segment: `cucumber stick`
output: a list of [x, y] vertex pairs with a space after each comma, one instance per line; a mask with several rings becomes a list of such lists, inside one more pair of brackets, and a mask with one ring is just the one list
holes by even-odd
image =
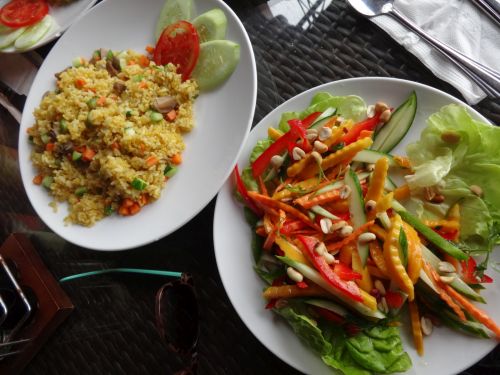
[[366, 316], [377, 319], [384, 319], [385, 315], [378, 310], [373, 310], [361, 302], [355, 301], [345, 296], [338, 290], [332, 286], [322, 277], [320, 273], [311, 267], [303, 263], [298, 262], [287, 257], [278, 256], [277, 258], [284, 263], [300, 272], [303, 276], [327, 291], [353, 309]]
[[445, 239], [428, 227], [421, 221], [416, 217], [409, 212], [400, 204], [399, 204], [395, 199], [392, 203], [392, 207], [402, 218], [406, 222], [410, 225], [417, 231], [425, 237], [432, 243], [439, 248], [447, 253], [451, 256], [459, 260], [466, 260], [468, 257], [463, 251]]
[[345, 317], [348, 315], [348, 311], [341, 306], [331, 301], [322, 299], [305, 299], [304, 302], [311, 305], [315, 306], [320, 307], [333, 312], [340, 316]]
[[[456, 277], [450, 284], [456, 291], [473, 300], [482, 303], [486, 303], [483, 297], [479, 294], [460, 278]], [[421, 244], [422, 254], [423, 258], [437, 271], [440, 260], [434, 253], [425, 246]]]
[[34, 25], [29, 27], [15, 40], [14, 45], [16, 49], [21, 50], [31, 47], [33, 45], [43, 38], [44, 35], [48, 32], [55, 22], [51, 15], [47, 14], [41, 21]]
[[415, 92], [413, 91], [405, 102], [399, 106], [393, 114], [388, 122], [376, 133], [374, 141], [371, 147], [374, 150], [389, 153], [404, 137], [412, 125], [415, 115], [417, 107], [417, 97]]
[[335, 114], [337, 109], [333, 107], [329, 107], [320, 115], [318, 117], [313, 123], [310, 127], [312, 129], [316, 128], [320, 128], [326, 124]]
[[384, 152], [367, 149], [359, 151], [354, 157], [352, 161], [356, 161], [366, 163], [374, 164], [380, 159], [384, 157], [388, 159], [388, 163], [389, 167], [396, 167], [397, 164], [392, 156]]
[[[345, 174], [344, 183], [350, 188], [351, 192], [349, 196], [349, 209], [354, 229], [356, 229], [366, 223], [366, 217], [365, 208], [362, 190], [356, 173], [351, 169]], [[360, 244], [358, 241], [357, 246], [358, 253], [360, 257], [362, 266], [364, 267], [368, 258], [369, 248], [368, 244]]]

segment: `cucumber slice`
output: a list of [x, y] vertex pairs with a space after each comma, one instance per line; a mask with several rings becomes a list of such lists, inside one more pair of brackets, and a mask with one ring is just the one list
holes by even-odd
[[213, 40], [221, 40], [225, 39], [226, 35], [227, 27], [227, 19], [225, 13], [221, 9], [215, 8], [204, 13], [195, 18], [192, 22], [198, 33], [200, 43], [202, 43]]
[[[356, 229], [366, 223], [366, 217], [364, 201], [362, 190], [356, 173], [350, 168], [344, 179], [346, 186], [350, 186], [351, 192], [349, 196], [349, 209], [354, 229]], [[360, 257], [362, 266], [365, 266], [369, 251], [369, 246], [366, 244], [360, 244], [358, 241], [357, 246], [358, 253]]]
[[324, 126], [336, 113], [336, 108], [332, 107], [329, 107], [320, 115], [318, 117], [313, 123], [310, 127], [312, 129], [316, 128], [320, 128]]
[[417, 107], [417, 97], [415, 92], [413, 91], [405, 102], [400, 105], [392, 115], [388, 123], [387, 123], [376, 133], [374, 141], [371, 147], [374, 150], [385, 152], [390, 152], [401, 140], [405, 136], [412, 124], [414, 119]]
[[323, 278], [319, 272], [309, 266], [286, 257], [277, 256], [278, 259], [289, 266], [293, 267], [305, 277], [327, 291], [353, 309], [366, 316], [377, 319], [384, 319], [385, 315], [378, 310], [373, 310], [364, 304], [360, 302], [351, 299], [343, 294], [337, 289], [332, 286]]
[[191, 20], [194, 14], [194, 5], [193, 0], [166, 0], [161, 11], [156, 24], [155, 29], [155, 40], [158, 40], [161, 34], [165, 27], [171, 24], [181, 20]]
[[404, 221], [411, 225], [414, 229], [420, 233], [436, 246], [450, 255], [459, 260], [466, 260], [468, 257], [463, 251], [445, 239], [428, 227], [404, 208], [399, 202], [393, 200], [392, 204], [392, 208], [401, 216]]
[[320, 307], [333, 312], [343, 317], [345, 317], [348, 315], [348, 311], [341, 306], [331, 301], [326, 300], [322, 299], [305, 299], [304, 302], [311, 305], [315, 306]]
[[389, 154], [382, 152], [369, 149], [359, 151], [354, 157], [353, 160], [359, 162], [374, 164], [380, 159], [384, 157], [388, 159], [389, 163], [389, 167], [394, 167], [398, 166], [393, 157]]
[[14, 45], [15, 48], [20, 50], [25, 49], [30, 47], [42, 39], [45, 34], [49, 31], [55, 21], [50, 15], [46, 15], [41, 21], [34, 25], [29, 27], [15, 40]]
[[0, 49], [3, 49], [8, 47], [13, 44], [18, 37], [23, 34], [27, 27], [23, 27], [18, 29], [12, 29], [4, 27], [6, 28], [1, 30], [3, 31], [0, 31]]
[[199, 58], [191, 77], [196, 80], [201, 91], [205, 91], [213, 89], [221, 84], [230, 77], [238, 65], [240, 58], [240, 48], [239, 44], [226, 40], [214, 40], [200, 44]]

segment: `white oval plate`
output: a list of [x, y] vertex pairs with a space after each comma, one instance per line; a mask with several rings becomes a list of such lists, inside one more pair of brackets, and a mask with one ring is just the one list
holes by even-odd
[[[48, 43], [58, 37], [74, 22], [86, 13], [98, 0], [78, 0], [70, 4], [62, 6], [49, 6], [49, 14], [54, 18], [55, 22], [42, 39], [32, 46], [26, 49], [20, 50], [14, 48], [13, 46], [0, 50], [0, 53], [17, 53], [26, 52], [40, 47]], [[0, 8], [10, 1], [11, 0], [0, 0]]]
[[19, 160], [22, 178], [28, 196], [36, 212], [51, 229], [65, 239], [80, 246], [97, 250], [119, 250], [137, 247], [157, 240], [171, 233], [196, 215], [215, 195], [230, 174], [250, 129], [256, 103], [256, 67], [251, 43], [242, 24], [233, 11], [220, 0], [195, 0], [197, 14], [216, 7], [222, 8], [228, 19], [227, 39], [240, 43], [241, 57], [239, 65], [231, 77], [222, 85], [213, 91], [201, 94], [195, 102], [195, 128], [185, 137], [186, 149], [183, 155], [183, 162], [176, 176], [168, 182], [159, 200], [144, 207], [138, 215], [125, 218], [114, 215], [100, 221], [91, 228], [74, 225], [65, 225], [63, 220], [67, 215], [67, 204], [60, 204], [58, 213], [54, 213], [49, 205], [51, 199], [47, 192], [32, 183], [32, 178], [36, 173], [30, 160], [31, 147], [25, 130], [34, 124], [33, 111], [39, 103], [45, 91], [55, 88], [54, 74], [66, 68], [75, 57], [82, 56], [90, 58], [93, 51], [101, 47], [116, 50], [131, 49], [142, 52], [148, 44], [154, 44], [154, 29], [157, 17], [163, 5], [163, 0], [136, 1], [132, 0], [107, 0], [97, 5], [84, 17], [67, 30], [48, 55], [36, 77], [27, 99], [21, 124], [19, 144]]
[[[322, 363], [321, 359], [300, 342], [286, 322], [273, 313], [264, 309], [265, 303], [262, 297], [264, 283], [253, 270], [253, 259], [250, 245], [251, 237], [250, 229], [244, 218], [242, 205], [233, 198], [234, 187], [230, 178], [219, 192], [214, 217], [214, 245], [217, 264], [224, 287], [236, 311], [253, 334], [274, 354], [293, 367], [307, 374], [332, 374], [332, 370]], [[386, 78], [354, 78], [330, 83], [317, 87], [298, 95], [279, 106], [269, 114], [252, 130], [238, 161], [240, 170], [248, 165], [248, 158], [252, 149], [258, 140], [266, 137], [268, 126], [276, 126], [282, 113], [288, 111], [301, 111], [307, 107], [312, 96], [319, 91], [327, 91], [335, 95], [360, 95], [369, 105], [381, 100], [395, 107], [403, 102], [412, 90], [416, 91], [418, 99], [418, 108], [413, 126], [394, 152], [404, 154], [404, 145], [418, 138], [427, 117], [449, 103], [465, 104], [453, 97], [433, 88], [420, 84], [402, 80]], [[402, 328], [403, 344], [413, 360], [413, 368], [406, 374], [439, 375], [454, 374], [472, 365], [494, 348], [497, 343], [493, 340], [482, 340], [468, 337], [443, 327], [434, 330], [433, 334], [425, 339], [425, 357], [419, 357], [414, 349], [410, 332]], [[495, 282], [484, 292], [489, 304], [482, 306], [500, 324], [500, 289]], [[482, 121], [489, 121], [468, 106], [469, 111]], [[498, 250], [494, 260], [500, 259]]]

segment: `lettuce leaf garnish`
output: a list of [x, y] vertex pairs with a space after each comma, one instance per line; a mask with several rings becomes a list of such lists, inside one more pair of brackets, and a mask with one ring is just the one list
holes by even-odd
[[[424, 216], [430, 217], [441, 212], [442, 217], [453, 204], [459, 203], [461, 211], [461, 223], [460, 244], [463, 249], [475, 254], [479, 252], [490, 251], [500, 238], [500, 162], [500, 128], [475, 120], [469, 114], [465, 108], [454, 103], [444, 107], [438, 112], [430, 116], [419, 140], [407, 146], [407, 154], [415, 170], [415, 174], [407, 178], [407, 182], [413, 191], [423, 188], [443, 184], [442, 192], [446, 199], [442, 204], [437, 205], [423, 204]], [[469, 190], [471, 185], [477, 185], [482, 189], [483, 195], [479, 197]]]
[[303, 343], [320, 355], [325, 364], [341, 371], [346, 375], [369, 375], [373, 373], [389, 374], [396, 372], [403, 372], [412, 367], [410, 356], [404, 351], [397, 327], [377, 326], [364, 329], [355, 336], [347, 336], [341, 327], [327, 322], [317, 321], [310, 316], [303, 303], [297, 302], [286, 307], [274, 310], [286, 320]]

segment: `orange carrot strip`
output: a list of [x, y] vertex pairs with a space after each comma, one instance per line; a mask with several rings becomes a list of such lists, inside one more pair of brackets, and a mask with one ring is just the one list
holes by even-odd
[[269, 196], [268, 191], [261, 175], [259, 175], [258, 180], [259, 189], [262, 194], [266, 196]]
[[96, 104], [100, 106], [104, 106], [106, 103], [106, 98], [105, 96], [101, 96], [97, 99]]
[[172, 110], [165, 114], [166, 121], [167, 120], [171, 122], [175, 120], [177, 116], [177, 112], [174, 110]]
[[140, 205], [136, 203], [134, 203], [129, 209], [129, 215], [134, 215], [140, 211], [141, 209]]
[[124, 198], [122, 202], [121, 206], [128, 208], [130, 208], [134, 203], [134, 201], [129, 198]]
[[138, 87], [142, 89], [144, 89], [148, 87], [148, 85], [147, 81], [141, 81], [140, 83], [139, 81]]
[[36, 175], [33, 179], [32, 182], [36, 185], [41, 185], [43, 180], [43, 175], [39, 174], [40, 175]]
[[423, 268], [426, 274], [435, 282], [435, 286], [438, 291], [440, 297], [455, 313], [463, 322], [467, 320], [463, 312], [460, 307], [450, 296], [445, 290], [446, 285], [440, 280], [439, 276], [435, 270], [425, 261], [423, 261]]
[[146, 164], [146, 166], [150, 167], [157, 164], [159, 161], [159, 160], [156, 156], [152, 155], [148, 157], [145, 162]]
[[148, 53], [153, 54], [155, 49], [154, 46], [150, 45], [147, 45], [145, 48], [145, 49]]
[[418, 307], [415, 301], [409, 301], [408, 303], [410, 315], [414, 343], [418, 354], [423, 357], [424, 351], [423, 338]]
[[51, 142], [46, 144], [45, 149], [46, 151], [51, 152], [55, 149], [55, 143], [54, 143]]
[[124, 206], [120, 206], [118, 210], [118, 213], [123, 216], [128, 216], [129, 214], [129, 208], [128, 208]]
[[86, 85], [86, 81], [84, 79], [80, 78], [79, 78], [75, 80], [75, 87], [79, 89], [81, 89]]
[[303, 208], [307, 209], [312, 207], [316, 205], [320, 205], [326, 203], [338, 200], [340, 199], [340, 194], [339, 190], [331, 190], [324, 193], [320, 194], [316, 196], [308, 195], [302, 197], [295, 200], [294, 203], [301, 205]]
[[456, 291], [449, 285], [445, 284], [444, 286], [446, 290], [460, 305], [478, 321], [483, 324], [495, 334], [497, 339], [500, 339], [500, 327], [487, 315], [488, 314], [474, 305], [462, 295]]
[[374, 224], [374, 220], [371, 220], [362, 225], [356, 229], [347, 237], [346, 237], [340, 241], [334, 243], [330, 243], [326, 245], [327, 248], [330, 252], [342, 249], [343, 247], [352, 242], [361, 234], [368, 230], [369, 227]]
[[315, 229], [320, 230], [317, 224], [311, 221], [307, 216], [297, 209], [285, 203], [278, 201], [266, 196], [252, 191], [247, 192], [251, 198], [262, 205], [277, 209], [281, 209], [287, 213], [302, 221], [309, 226]]
[[148, 67], [150, 63], [150, 60], [144, 55], [140, 55], [139, 58], [139, 65], [143, 67]]
[[89, 147], [85, 147], [85, 148], [82, 154], [82, 160], [85, 161], [91, 161], [94, 157], [96, 154], [96, 152]]
[[171, 162], [176, 165], [178, 165], [182, 163], [182, 156], [179, 152], [178, 154], [176, 154], [172, 157]]

